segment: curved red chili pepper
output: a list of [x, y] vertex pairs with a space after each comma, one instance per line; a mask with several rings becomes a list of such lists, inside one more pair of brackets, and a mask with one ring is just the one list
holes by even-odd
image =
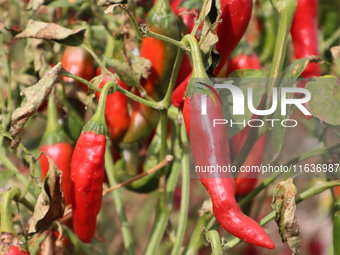
[[222, 68], [226, 63], [228, 59], [239, 42], [244, 34], [248, 26], [251, 16], [253, 4], [253, 0], [221, 0], [222, 10], [222, 14], [221, 16], [222, 22], [217, 25], [216, 30], [219, 40], [216, 44], [216, 49], [220, 55], [220, 61], [217, 67], [215, 68], [214, 73], [216, 75], [220, 72]]
[[[231, 161], [229, 151], [228, 137], [225, 126], [221, 125], [214, 127], [212, 124], [214, 119], [223, 119], [222, 106], [216, 96], [212, 95], [215, 99], [207, 95], [207, 107], [210, 113], [206, 115], [201, 115], [201, 97], [195, 93], [191, 98], [186, 97], [183, 112], [184, 120], [190, 139], [191, 148], [196, 166], [231, 166]], [[270, 249], [274, 249], [274, 245], [270, 238], [260, 225], [252, 219], [242, 213], [235, 199], [235, 195], [236, 189], [233, 177], [230, 172], [224, 173], [216, 172], [212, 174], [207, 172], [197, 172], [200, 180], [210, 194], [213, 206], [213, 211], [217, 221], [221, 224], [222, 227], [235, 236], [249, 243]], [[195, 123], [194, 128], [190, 128], [190, 121]]]

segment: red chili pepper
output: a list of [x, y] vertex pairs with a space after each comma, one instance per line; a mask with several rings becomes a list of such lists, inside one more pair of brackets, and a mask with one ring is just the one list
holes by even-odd
[[[67, 46], [64, 51], [61, 61], [63, 68], [73, 74], [85, 79], [89, 81], [94, 77], [95, 71], [94, 62], [93, 58], [87, 51], [80, 47], [75, 47]], [[71, 78], [63, 76], [64, 82], [69, 83], [74, 83], [78, 84], [83, 91], [86, 92], [88, 91], [88, 86]]]
[[[190, 139], [191, 150], [193, 155], [196, 167], [207, 167], [214, 166], [227, 167], [231, 165], [228, 138], [225, 126], [221, 125], [214, 127], [212, 124], [214, 119], [223, 119], [222, 104], [217, 92], [210, 87], [213, 92], [207, 95], [207, 104], [208, 114], [204, 115], [201, 114], [201, 96], [197, 94], [191, 95], [190, 86], [185, 101], [183, 111], [184, 120]], [[275, 246], [268, 235], [257, 222], [242, 213], [235, 199], [235, 195], [236, 189], [234, 180], [231, 172], [221, 173], [219, 170], [212, 173], [197, 171], [198, 177], [209, 193], [212, 201], [214, 214], [216, 219], [221, 225], [225, 229], [230, 233], [243, 240], [249, 243], [271, 249]], [[182, 40], [185, 44], [190, 45], [194, 65], [193, 78], [208, 78], [203, 66], [199, 48], [196, 39], [190, 35], [186, 35]], [[193, 128], [189, 125], [194, 123]]]
[[[140, 52], [141, 57], [148, 59], [152, 62], [151, 73], [147, 80], [142, 79], [142, 85], [149, 96], [150, 96], [156, 100], [161, 100], [164, 96], [168, 87], [171, 74], [177, 51], [177, 47], [167, 42], [151, 37], [147, 37], [142, 40]], [[133, 143], [147, 137], [157, 125], [159, 118], [159, 113], [157, 110], [134, 101], [130, 125], [123, 141], [125, 143]], [[149, 13], [147, 19], [147, 24], [151, 31], [179, 40], [180, 34], [176, 18], [170, 7], [169, 2], [164, 0], [158, 0]]]
[[71, 193], [73, 216], [73, 223], [74, 231], [82, 242], [86, 243], [90, 243], [95, 234], [96, 228], [96, 218], [100, 210], [102, 201], [102, 188], [105, 169], [104, 165], [105, 161], [106, 138], [107, 130], [105, 116], [106, 96], [110, 87], [113, 85], [111, 81], [102, 88], [102, 96], [99, 102], [97, 110], [93, 116], [85, 125], [75, 147], [71, 164]]
[[220, 61], [217, 67], [215, 68], [214, 73], [216, 75], [220, 72], [223, 67], [241, 39], [247, 28], [251, 17], [253, 2], [252, 0], [221, 0], [222, 10], [222, 14], [221, 16], [222, 22], [217, 25], [216, 32], [220, 40], [216, 44], [216, 49], [220, 55]]
[[[225, 126], [217, 125], [214, 129], [211, 123], [216, 119], [223, 119], [222, 106], [214, 94], [215, 100], [207, 95], [207, 108], [210, 110], [208, 115], [201, 115], [201, 97], [195, 93], [191, 98], [187, 97], [185, 101], [183, 112], [184, 119], [190, 139], [191, 147], [192, 152], [196, 166], [204, 167], [213, 166], [231, 166], [231, 160], [229, 154], [229, 148], [228, 139]], [[260, 225], [252, 219], [242, 213], [235, 199], [235, 193], [236, 191], [235, 182], [231, 173], [223, 174], [217, 172], [213, 174], [200, 172], [199, 171], [198, 175], [202, 183], [208, 191], [212, 201], [214, 215], [223, 228], [233, 235], [249, 243], [263, 247], [273, 249], [274, 245], [270, 238]], [[190, 129], [189, 122], [195, 123], [194, 128]]]
[[244, 69], [250, 69], [259, 70], [262, 68], [261, 65], [260, 61], [256, 53], [253, 53], [249, 55], [245, 54], [240, 54], [233, 58], [228, 61], [228, 66], [226, 75], [229, 76], [229, 74], [237, 70]]
[[[255, 53], [248, 54], [240, 54], [233, 58], [229, 60], [228, 64], [227, 75], [237, 70], [244, 69], [248, 69], [261, 70], [261, 64], [258, 57]], [[253, 173], [245, 172], [239, 172], [235, 180], [236, 188], [236, 193], [240, 195], [246, 195], [250, 193], [254, 188], [256, 184], [257, 180], [257, 174]], [[262, 162], [266, 140], [266, 135], [263, 135], [257, 140], [248, 156], [242, 166], [259, 166]], [[247, 126], [241, 131], [232, 137], [232, 153], [235, 158], [238, 155], [242, 148], [249, 134], [251, 127]], [[254, 114], [251, 119], [255, 119], [258, 117]]]
[[7, 253], [3, 255], [30, 255], [30, 253], [26, 251], [21, 250], [18, 246], [11, 246]]
[[[57, 109], [54, 100], [53, 94], [51, 94], [48, 103], [48, 118], [46, 130], [43, 136], [40, 148], [39, 149], [40, 152], [45, 152], [63, 173], [62, 178], [62, 187], [64, 195], [66, 205], [71, 204], [69, 191], [70, 187], [70, 175], [71, 167], [70, 169], [71, 160], [73, 152], [73, 147], [71, 143], [66, 134], [58, 123]], [[47, 157], [43, 153], [39, 159], [41, 170], [41, 176], [44, 180], [49, 169], [49, 163]]]
[[[295, 57], [298, 59], [306, 57], [313, 55], [320, 55], [318, 45], [318, 0], [298, 0], [298, 5], [294, 17], [291, 28], [292, 41], [293, 41]], [[320, 63], [309, 63], [306, 68], [302, 73], [302, 77], [309, 78], [315, 76], [317, 77], [320, 76]], [[300, 84], [300, 86], [304, 86], [304, 84]]]
[[[130, 124], [130, 118], [128, 106], [129, 98], [119, 92], [115, 92], [115, 93], [108, 95], [106, 100], [105, 115], [107, 125], [110, 137], [114, 141], [115, 146], [119, 146], [119, 144], [123, 139], [126, 132]], [[101, 84], [100, 82], [99, 88], [102, 88], [107, 82], [111, 80], [109, 75], [104, 75]], [[117, 79], [119, 86], [129, 91], [129, 87], [121, 80]], [[99, 101], [100, 96], [100, 92], [95, 92], [96, 96]], [[97, 68], [97, 75], [101, 74], [101, 68]], [[111, 72], [114, 73], [114, 71], [110, 69]]]

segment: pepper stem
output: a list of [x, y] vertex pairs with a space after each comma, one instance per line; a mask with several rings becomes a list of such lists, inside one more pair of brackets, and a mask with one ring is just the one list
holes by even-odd
[[48, 104], [48, 116], [46, 130], [45, 132], [50, 133], [57, 132], [60, 128], [58, 121], [57, 108], [54, 101], [55, 99], [53, 92], [49, 95]]
[[102, 90], [101, 89], [100, 97], [97, 109], [95, 113], [92, 117], [84, 126], [82, 131], [85, 132], [89, 132], [93, 131], [97, 133], [98, 134], [102, 134], [106, 136], [107, 136], [108, 133], [107, 128], [105, 117], [105, 112], [107, 95], [110, 89], [114, 87], [114, 82], [112, 81], [108, 81], [104, 86]]
[[5, 232], [13, 234], [17, 233], [16, 232], [13, 225], [12, 218], [12, 213], [11, 204], [12, 200], [18, 201], [20, 199], [21, 191], [20, 189], [16, 187], [12, 187], [12, 188], [6, 191], [3, 196], [1, 202], [0, 212], [1, 214], [1, 225], [0, 232]]
[[182, 41], [185, 45], [190, 47], [191, 51], [191, 56], [193, 65], [193, 69], [192, 78], [208, 78], [203, 63], [199, 45], [196, 39], [193, 35], [189, 34], [186, 34], [182, 39]]

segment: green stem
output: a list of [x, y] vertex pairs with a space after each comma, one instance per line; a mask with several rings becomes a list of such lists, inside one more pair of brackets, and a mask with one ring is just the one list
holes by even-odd
[[[150, 255], [157, 254], [158, 249], [161, 242], [168, 222], [171, 214], [173, 196], [177, 181], [180, 171], [180, 158], [175, 154], [175, 159], [172, 166], [171, 172], [166, 184], [166, 200], [160, 199], [157, 206], [156, 214], [152, 231], [150, 239], [145, 251], [143, 255]], [[178, 148], [177, 153], [181, 155], [182, 151]]]
[[[119, 190], [116, 190], [112, 192], [113, 198], [120, 223], [122, 232], [123, 240], [127, 255], [134, 255], [135, 253], [133, 249], [133, 239], [131, 231], [128, 220], [127, 219], [124, 208], [124, 204]], [[118, 185], [117, 184], [114, 177], [114, 163], [111, 156], [109, 147], [108, 144], [106, 149], [105, 156], [105, 165], [106, 173], [108, 177], [109, 181], [111, 187]]]
[[140, 30], [138, 24], [137, 26], [137, 22], [134, 16], [133, 12], [130, 11], [125, 5], [121, 4], [119, 4], [118, 7], [122, 8], [129, 17], [130, 22], [132, 25], [134, 32], [135, 32], [138, 39], [142, 40], [144, 36], [143, 35]]
[[57, 107], [55, 103], [55, 97], [53, 93], [54, 92], [50, 93], [48, 101], [47, 122], [46, 128], [42, 138], [41, 144], [44, 145], [54, 145], [58, 143], [65, 142], [69, 140], [66, 134], [59, 124], [58, 121], [58, 112]]
[[107, 95], [110, 89], [114, 86], [114, 82], [110, 81], [106, 83], [101, 91], [101, 94], [96, 112], [95, 113], [92, 117], [85, 125], [83, 129], [84, 132], [87, 132], [94, 131], [99, 134], [103, 134], [103, 135], [107, 136], [108, 130], [107, 132], [107, 128], [105, 116], [105, 111], [106, 105]]
[[191, 52], [192, 61], [193, 65], [193, 69], [192, 78], [208, 78], [203, 64], [201, 52], [197, 41], [195, 37], [190, 34], [186, 34], [182, 39], [182, 41], [185, 45], [190, 46]]
[[185, 50], [187, 50], [186, 46], [181, 42], [173, 39], [169, 37], [151, 31], [147, 31], [146, 34], [147, 37], [150, 37], [162, 40], [163, 41], [170, 43], [176, 46], [180, 49]]
[[170, 79], [168, 88], [166, 92], [166, 94], [163, 99], [160, 103], [161, 106], [163, 106], [168, 109], [170, 107], [171, 103], [171, 98], [176, 82], [178, 74], [181, 64], [183, 57], [185, 52], [179, 49], [178, 49], [176, 57], [174, 64], [174, 68], [172, 69], [172, 73]]
[[181, 194], [181, 198], [180, 211], [177, 230], [176, 233], [176, 237], [174, 245], [172, 250], [171, 255], [175, 255], [180, 254], [180, 251], [181, 247], [185, 234], [187, 223], [189, 206], [190, 200], [189, 202], [190, 186], [190, 181], [189, 160], [189, 155], [185, 154], [182, 159], [181, 163], [182, 175], [182, 180], [181, 184], [182, 189]]
[[26, 207], [30, 212], [33, 212], [35, 207], [33, 207], [35, 206], [31, 204], [27, 199], [22, 196], [19, 201], [19, 203]]
[[222, 250], [222, 246], [219, 234], [216, 230], [209, 230], [211, 231], [207, 231], [206, 234], [207, 240], [210, 242], [212, 250], [212, 255], [219, 255], [223, 254]]
[[[193, 29], [191, 33], [191, 35], [195, 36], [197, 34], [198, 30], [204, 19], [206, 14], [205, 11], [201, 11], [198, 19], [198, 22], [196, 22]], [[204, 2], [203, 2], [201, 10], [206, 10], [207, 8], [207, 6], [210, 1], [208, 0], [204, 0]]]
[[278, 34], [276, 38], [275, 48], [274, 55], [269, 76], [269, 82], [266, 89], [267, 93], [266, 102], [265, 107], [269, 108], [271, 102], [272, 88], [277, 85], [276, 78], [281, 77], [282, 70], [284, 62], [287, 49], [287, 43], [291, 25], [293, 20], [297, 5], [297, 0], [285, 0], [281, 1], [275, 0], [271, 0], [272, 4], [277, 10], [279, 13], [279, 21]]
[[80, 82], [85, 84], [93, 90], [95, 91], [99, 91], [99, 92], [102, 90], [96, 87], [90, 82], [82, 78], [71, 73], [66, 70], [63, 69], [62, 71], [62, 75], [68, 77], [72, 78]]
[[[161, 144], [159, 156], [159, 162], [160, 162], [166, 157], [167, 153], [167, 122], [168, 120], [167, 111], [166, 109], [160, 111], [160, 116], [161, 136]], [[165, 172], [166, 167], [164, 167], [160, 170], [159, 189], [160, 194], [159, 198], [165, 201], [166, 197], [165, 187], [166, 183], [166, 170]]]
[[[326, 181], [318, 181], [314, 186], [307, 190], [301, 193], [300, 195], [296, 196], [296, 204], [298, 204], [309, 198], [319, 194], [328, 189], [333, 187], [340, 186], [340, 181], [324, 182]], [[242, 242], [242, 240], [238, 238], [234, 238], [228, 242], [224, 247], [224, 250], [228, 250], [231, 249], [237, 245]], [[259, 222], [259, 223], [262, 227], [274, 219], [276, 214], [275, 211], [274, 211], [270, 213], [260, 221]]]
[[16, 234], [12, 220], [12, 209], [11, 204], [12, 200], [18, 201], [20, 197], [21, 192], [19, 188], [15, 187], [12, 187], [4, 193], [4, 194], [1, 201], [1, 209], [0, 207], [1, 217], [0, 232], [5, 232], [9, 233]]
[[107, 58], [112, 58], [113, 53], [114, 49], [114, 45], [115, 41], [113, 36], [112, 35], [108, 33], [106, 39], [107, 37], [106, 44], [104, 55]]
[[134, 101], [136, 101], [147, 106], [152, 107], [152, 108], [161, 110], [165, 107], [158, 102], [152, 102], [148, 100], [142, 98], [130, 92], [119, 86], [118, 85], [117, 91], [120, 92]]
[[198, 219], [196, 226], [190, 239], [190, 241], [186, 249], [185, 254], [186, 255], [198, 254], [198, 252], [203, 245], [204, 243], [204, 239], [202, 233], [202, 228], [207, 225], [210, 219], [212, 218], [213, 214], [211, 213], [209, 214], [205, 214]]
[[260, 61], [261, 63], [265, 63], [268, 59], [272, 57], [275, 47], [275, 37], [276, 39], [275, 30], [275, 21], [272, 15], [271, 16], [272, 12], [268, 7], [272, 8], [271, 4], [266, 0], [265, 1], [261, 1], [261, 5], [263, 6], [261, 13], [263, 17], [264, 31], [264, 40], [262, 43], [262, 48], [260, 56]]
[[36, 160], [32, 155], [30, 158], [30, 176], [28, 180], [27, 184], [21, 195], [22, 198], [24, 198], [28, 192], [33, 182], [33, 177], [35, 176]]

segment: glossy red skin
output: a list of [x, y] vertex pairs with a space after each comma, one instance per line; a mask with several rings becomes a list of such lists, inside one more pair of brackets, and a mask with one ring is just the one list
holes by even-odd
[[[58, 168], [63, 172], [62, 181], [62, 187], [64, 194], [65, 202], [67, 206], [71, 203], [70, 194], [69, 189], [70, 191], [70, 182], [71, 162], [73, 151], [73, 147], [70, 143], [64, 142], [66, 143], [58, 143], [54, 145], [44, 145], [39, 148], [40, 152], [44, 151], [55, 163]], [[43, 153], [39, 159], [41, 170], [42, 179], [44, 179], [49, 169], [49, 163], [47, 157]]]
[[73, 216], [73, 227], [75, 232], [80, 240], [85, 243], [90, 243], [94, 237], [96, 230], [96, 219], [101, 207], [102, 200], [103, 180], [105, 170], [104, 166], [105, 160], [104, 156], [105, 154], [106, 138], [104, 135], [93, 132], [82, 132], [75, 147], [72, 159], [71, 168], [71, 193]]
[[[186, 97], [183, 112], [184, 120], [190, 139], [191, 149], [196, 166], [229, 166], [231, 163], [227, 133], [224, 125], [218, 125], [214, 128], [212, 124], [213, 119], [223, 119], [222, 105], [215, 94], [215, 103], [210, 96], [207, 96], [207, 107], [210, 113], [206, 115], [201, 115], [201, 97], [198, 95], [193, 95], [190, 99]], [[242, 213], [235, 199], [236, 186], [232, 174], [228, 172], [223, 173], [217, 172], [213, 174], [208, 173], [198, 172], [198, 177], [209, 193], [213, 206], [213, 212], [216, 219], [226, 231], [239, 238], [249, 243], [270, 249], [274, 249], [274, 244], [260, 225], [252, 219]], [[195, 123], [194, 128], [190, 128], [190, 121]]]
[[[110, 137], [117, 147], [121, 141], [122, 141], [127, 130], [130, 124], [130, 118], [128, 106], [129, 98], [123, 94], [119, 92], [115, 92], [115, 93], [107, 95], [105, 112], [105, 116], [108, 129]], [[99, 86], [101, 88], [109, 81], [111, 81], [109, 75], [104, 75], [103, 79]], [[117, 79], [119, 86], [129, 91], [129, 87], [121, 80]], [[100, 97], [100, 92], [95, 92], [98, 101]], [[101, 73], [101, 68], [97, 69], [97, 73]], [[109, 70], [112, 71], [114, 74], [114, 70]]]
[[[294, 51], [296, 59], [307, 57], [313, 55], [319, 56], [320, 54], [318, 46], [318, 0], [298, 0], [298, 5], [295, 13], [290, 32], [291, 32], [294, 47]], [[309, 63], [304, 71], [303, 70], [302, 77], [305, 78], [309, 78], [315, 76], [317, 77], [320, 76], [320, 63]]]
[[9, 249], [7, 253], [3, 255], [30, 255], [30, 253], [22, 250], [19, 247], [12, 245]]
[[[93, 58], [87, 51], [80, 47], [75, 47], [67, 46], [64, 51], [61, 61], [63, 68], [71, 73], [76, 75], [89, 81], [94, 77], [95, 71], [94, 62]], [[65, 76], [63, 76], [64, 82], [70, 83], [74, 83], [78, 84], [81, 89], [85, 92], [89, 91], [88, 90], [88, 86], [84, 84], [73, 79]]]
[[[250, 54], [252, 55], [241, 54], [229, 60], [228, 64], [227, 75], [237, 70], [244, 69], [249, 69], [260, 70], [262, 66], [258, 57], [255, 53]], [[246, 195], [250, 193], [254, 188], [256, 184], [257, 180], [258, 173], [239, 172], [235, 180], [236, 188], [236, 193], [240, 195]], [[242, 166], [259, 166], [262, 162], [266, 141], [266, 135], [263, 135], [257, 140], [248, 156]], [[234, 158], [238, 155], [244, 144], [249, 134], [251, 127], [247, 126], [243, 129], [232, 138], [232, 151]], [[255, 115], [251, 117], [256, 120], [257, 116]]]
[[216, 49], [220, 55], [220, 61], [217, 67], [215, 68], [214, 73], [216, 75], [218, 74], [226, 63], [229, 58], [244, 34], [248, 26], [251, 16], [253, 4], [253, 0], [221, 0], [222, 9], [222, 13], [221, 18], [223, 21], [217, 25], [216, 32], [220, 40], [216, 44]]
[[261, 65], [259, 58], [255, 53], [250, 54], [252, 55], [240, 54], [234, 58], [230, 59], [228, 62], [228, 66], [226, 75], [228, 76], [233, 72], [237, 70], [244, 69], [250, 69], [259, 70], [262, 68]]

